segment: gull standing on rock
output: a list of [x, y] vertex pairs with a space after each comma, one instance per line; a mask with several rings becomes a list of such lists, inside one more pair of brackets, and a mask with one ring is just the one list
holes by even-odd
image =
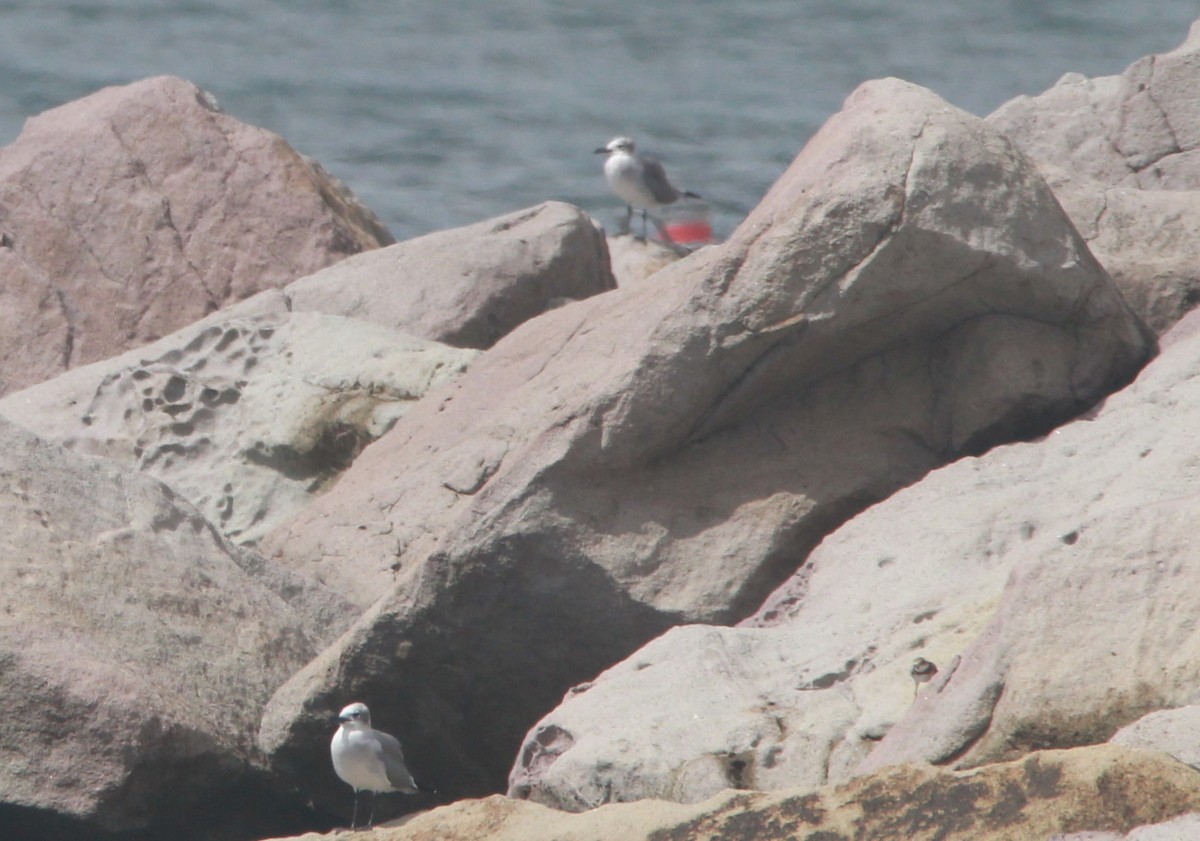
[[[680, 191], [669, 182], [662, 164], [654, 158], [638, 155], [634, 141], [630, 137], [618, 136], [609, 141], [606, 145], [595, 150], [595, 154], [608, 154], [604, 166], [604, 175], [611, 190], [627, 203], [627, 213], [620, 233], [628, 233], [634, 208], [642, 209], [643, 239], [646, 239], [646, 222], [647, 210], [654, 210], [675, 202], [682, 197], [700, 199], [700, 195], [687, 191]], [[655, 223], [659, 233], [667, 242], [671, 239], [659, 220], [655, 218]]]
[[331, 756], [336, 775], [354, 789], [354, 806], [350, 829], [356, 828], [359, 795], [363, 790], [372, 792], [371, 811], [366, 826], [371, 827], [373, 820], [375, 794], [392, 792], [414, 793], [432, 791], [416, 783], [407, 768], [400, 743], [395, 737], [371, 727], [370, 713], [366, 705], [356, 701], [345, 707], [338, 716], [339, 726], [331, 741]]

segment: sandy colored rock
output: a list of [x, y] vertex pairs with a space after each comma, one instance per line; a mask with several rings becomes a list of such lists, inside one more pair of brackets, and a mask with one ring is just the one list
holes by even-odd
[[[1103, 746], [1069, 751], [1036, 753], [1020, 761], [963, 772], [908, 767], [888, 769], [843, 785], [820, 789], [765, 793], [727, 791], [701, 803], [686, 806], [658, 801], [615, 803], [581, 814], [555, 812], [539, 805], [497, 797], [461, 802], [411, 818], [402, 826], [375, 829], [371, 837], [380, 841], [543, 841], [686, 841], [703, 838], [755, 841], [857, 841], [861, 839], [902, 839], [912, 841], [1030, 841], [1063, 832], [1124, 830], [1194, 811], [1200, 803], [1200, 773], [1162, 755]], [[314, 841], [328, 836], [309, 834], [293, 840]]]
[[1200, 238], [1200, 190], [1146, 190], [1124, 187], [1107, 188], [1045, 165], [1050, 183], [1097, 258], [1105, 265], [1130, 306], [1157, 332], [1161, 333], [1173, 325], [1200, 301], [1200, 275], [1195, 268], [1200, 257], [1196, 245]]
[[291, 284], [286, 291], [294, 311], [315, 311], [361, 319], [457, 347], [487, 348], [522, 322], [566, 301], [586, 298], [616, 287], [602, 230], [578, 208], [559, 202], [546, 203], [462, 228], [433, 233], [358, 256]]
[[[889, 79], [861, 87], [726, 244], [695, 253], [638, 284], [556, 309], [524, 324], [480, 357], [460, 380], [417, 406], [362, 455], [332, 490], [261, 544], [273, 557], [334, 587], [369, 611], [339, 642], [280, 690], [263, 719], [262, 744], [283, 773], [295, 775], [317, 759], [326, 716], [353, 692], [383, 718], [412, 724], [405, 738], [417, 770], [448, 796], [487, 793], [501, 786], [524, 732], [565, 692], [679, 621], [730, 621], [748, 613], [839, 523], [949, 458], [1045, 430], [1128, 379], [1151, 351], [1147, 335], [1088, 253], [1036, 171], [1001, 135], [923, 89]], [[344, 809], [340, 788], [312, 786], [314, 802]]]
[[609, 236], [607, 241], [613, 273], [619, 286], [627, 286], [632, 283], [643, 280], [680, 259], [682, 255], [663, 244], [653, 240], [642, 240], [631, 235]]
[[[866, 758], [868, 769], [892, 762], [980, 763], [1019, 755], [1031, 749], [1101, 742], [1151, 711], [1190, 703], [1200, 674], [1200, 655], [1188, 596], [1200, 571], [1190, 560], [1195, 504], [1191, 465], [1200, 457], [1194, 431], [1200, 423], [1200, 394], [1192, 374], [1200, 365], [1200, 316], [1188, 316], [1163, 338], [1163, 351], [1131, 387], [1109, 398], [1100, 412], [1057, 430], [1042, 441], [1003, 447], [940, 469], [859, 515], [824, 540], [800, 571], [739, 628], [679, 627], [567, 696], [532, 729], [512, 772], [512, 792], [564, 808], [587, 808], [607, 799], [648, 796], [699, 799], [728, 784], [771, 788], [843, 778]], [[915, 700], [909, 669], [917, 655], [938, 663], [940, 671]], [[1174, 727], [1148, 746], [1186, 752], [1192, 730]]]
[[1200, 82], [1200, 28], [1194, 25], [1184, 44], [1169, 53], [1141, 58], [1119, 76], [1090, 79], [1076, 73], [1066, 74], [1054, 87], [1035, 97], [1017, 97], [989, 116], [988, 121], [1007, 134], [1044, 169], [1062, 203], [1095, 254], [1112, 275], [1130, 304], [1160, 334], [1200, 302], [1200, 185], [1200, 101], [1193, 94]]
[[1189, 813], [1164, 822], [1138, 827], [1126, 833], [1101, 831], [1057, 834], [1048, 841], [1189, 841], [1200, 836], [1200, 813]]
[[[913, 545], [907, 551], [930, 551], [961, 565], [964, 551], [977, 555], [983, 547], [1004, 547], [1003, 556], [987, 559], [1010, 568], [1010, 578], [984, 632], [962, 651], [962, 662], [941, 691], [924, 698], [888, 734], [862, 768], [920, 759], [970, 765], [1011, 757], [1033, 749], [1102, 741], [1148, 712], [1187, 703], [1200, 676], [1200, 640], [1194, 632], [1188, 594], [1200, 572], [1189, 549], [1196, 502], [1191, 473], [1200, 393], [1191, 385], [1200, 350], [1200, 319], [1192, 314], [1164, 338], [1164, 352], [1128, 389], [1110, 398], [1096, 418], [1068, 425], [1044, 442], [997, 449], [966, 470], [952, 466], [921, 483], [943, 498], [969, 498], [979, 514], [939, 511], [956, 517], [963, 537], [938, 547]], [[891, 516], [929, 516], [914, 508]]]
[[271, 290], [180, 330], [151, 345], [73, 371], [0, 399], [0, 414], [74, 451], [108, 457], [166, 482], [234, 540], [248, 544], [293, 515], [330, 486], [369, 442], [383, 435], [420, 396], [461, 374], [476, 352], [444, 346], [361, 321], [309, 312], [292, 312], [282, 291]]
[[264, 700], [326, 642], [326, 629], [346, 624], [349, 608], [343, 601], [227, 541], [192, 507], [158, 481], [132, 473], [110, 461], [73, 454], [0, 419], [0, 601], [0, 690], [7, 710], [0, 727], [0, 822], [22, 830], [8, 837], [77, 837], [97, 832], [163, 831], [173, 825], [182, 838], [218, 837], [235, 825], [294, 825], [304, 806], [269, 780], [254, 749], [254, 735]]
[[159, 77], [120, 87], [111, 87], [29, 119], [18, 139], [0, 150], [0, 274], [4, 279], [0, 311], [0, 394], [35, 383], [76, 365], [100, 360], [159, 338], [216, 310], [267, 288], [280, 286], [354, 253], [392, 241], [387, 229], [338, 182], [271, 132], [245, 125], [220, 111], [211, 95], [178, 78]]
[[1200, 769], [1200, 706], [1192, 705], [1155, 711], [1121, 728], [1109, 741], [1127, 747], [1162, 751], [1191, 766]]

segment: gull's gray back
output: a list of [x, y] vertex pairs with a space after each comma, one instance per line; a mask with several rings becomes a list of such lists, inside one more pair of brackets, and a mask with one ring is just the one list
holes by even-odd
[[669, 181], [662, 165], [657, 159], [639, 156], [638, 160], [642, 167], [644, 184], [649, 189], [655, 200], [661, 204], [670, 204], [677, 200], [682, 194]]

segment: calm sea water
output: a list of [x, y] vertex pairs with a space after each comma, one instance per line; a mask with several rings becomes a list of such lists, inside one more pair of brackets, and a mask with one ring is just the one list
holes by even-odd
[[179, 74], [214, 92], [226, 111], [247, 122], [271, 128], [347, 182], [401, 239], [482, 219], [552, 198], [576, 203], [610, 224], [620, 215], [617, 200], [607, 194], [593, 149], [623, 132], [663, 159], [676, 183], [711, 200], [718, 236], [730, 232], [822, 123], [861, 81], [891, 74], [927, 86], [960, 107], [982, 116], [1015, 95], [1038, 93], [1070, 70], [1093, 76], [1116, 74], [1141, 55], [1170, 50], [1183, 41], [1200, 5], [1180, 0], [997, 0], [972, 4], [943, 0], [654, 0], [592, 0], [584, 5], [544, 0], [255, 0], [0, 0], [0, 145], [16, 137], [25, 117], [108, 85], [160, 74]]

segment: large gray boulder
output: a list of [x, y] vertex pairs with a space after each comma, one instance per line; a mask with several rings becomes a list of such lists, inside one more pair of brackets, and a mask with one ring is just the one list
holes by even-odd
[[130, 837], [222, 838], [245, 832], [245, 826], [295, 827], [304, 805], [271, 780], [255, 749], [254, 736], [264, 702], [273, 691], [329, 641], [329, 636], [349, 621], [352, 611], [344, 601], [230, 543], [190, 505], [153, 478], [139, 476], [110, 461], [71, 453], [0, 419], [0, 662], [0, 693], [6, 707], [0, 725], [0, 834], [7, 838], [105, 837], [102, 833], [128, 833]]
[[460, 347], [486, 349], [522, 322], [568, 300], [582, 299], [616, 287], [602, 230], [582, 210], [561, 202], [549, 202], [465, 227], [433, 233], [355, 257], [291, 284], [286, 291], [295, 311], [316, 311], [368, 321], [422, 337]]
[[[698, 801], [729, 785], [768, 788], [835, 780], [895, 763], [931, 763], [962, 767], [1017, 757], [1032, 749], [1098, 743], [1149, 711], [1190, 702], [1200, 675], [1200, 654], [1189, 597], [1200, 567], [1190, 562], [1200, 396], [1193, 373], [1200, 364], [1200, 314], [1190, 315], [1165, 337], [1163, 354], [1096, 414], [1059, 428], [1042, 441], [1010, 445], [942, 468], [854, 518], [823, 541], [799, 572], [738, 628], [676, 628], [574, 692], [532, 729], [513, 769], [511, 793], [563, 808], [585, 808], [605, 801], [649, 796]], [[908, 671], [917, 656], [936, 662], [940, 673], [916, 691]], [[1176, 726], [1177, 755], [1189, 761], [1188, 728]], [[1166, 742], [1127, 738], [1121, 743], [1163, 750]]]
[[993, 567], [1000, 561], [1010, 574], [1002, 590], [981, 590], [976, 605], [988, 618], [982, 632], [961, 649], [961, 661], [939, 690], [923, 696], [862, 764], [864, 770], [895, 762], [928, 760], [968, 767], [1037, 748], [1101, 742], [1150, 711], [1180, 706], [1192, 700], [1200, 673], [1200, 642], [1192, 632], [1194, 608], [1188, 596], [1200, 574], [1189, 549], [1196, 506], [1192, 465], [1200, 457], [1193, 432], [1200, 417], [1200, 394], [1192, 377], [1200, 358], [1200, 315], [1190, 315], [1167, 336], [1162, 354], [1129, 389], [1109, 399], [1095, 419], [1066, 426], [1045, 442], [996, 450], [965, 471], [950, 467], [922, 483], [931, 492], [972, 500], [976, 513], [956, 512], [963, 538], [940, 546], [937, 553], [960, 567], [971, 540], [978, 548], [972, 554]]
[[1195, 25], [1184, 44], [1171, 52], [1141, 58], [1119, 76], [1090, 79], [1075, 73], [1065, 75], [1055, 86], [1037, 97], [1017, 97], [988, 117], [988, 121], [1012, 138], [1046, 172], [1061, 202], [1094, 253], [1112, 275], [1133, 308], [1160, 334], [1200, 301], [1200, 133], [1200, 100], [1194, 95], [1200, 84], [1200, 27]]
[[444, 346], [354, 319], [290, 310], [284, 292], [270, 290], [182, 329], [155, 343], [91, 365], [78, 367], [51, 380], [0, 399], [1, 415], [75, 451], [111, 458], [164, 481], [199, 508], [227, 537], [249, 544], [296, 513], [335, 482], [367, 443], [383, 435], [423, 394], [461, 374], [477, 352]]
[[273, 133], [243, 124], [220, 111], [211, 95], [180, 78], [160, 77], [102, 91], [29, 119], [17, 140], [0, 150], [0, 362], [0, 394], [27, 386], [80, 364], [96, 361], [160, 338], [232, 302], [313, 272], [351, 254], [392, 242], [386, 228], [339, 183]]
[[[646, 280], [534, 318], [492, 347], [455, 384], [419, 404], [364, 453], [333, 489], [261, 544], [277, 559], [324, 581], [368, 610], [346, 635], [277, 693], [264, 717], [261, 743], [285, 772], [321, 761], [324, 716], [354, 694], [384, 720], [407, 723], [412, 763], [449, 796], [498, 789], [524, 732], [565, 691], [679, 621], [731, 621], [751, 611], [834, 526], [948, 459], [1047, 430], [1130, 378], [1152, 350], [1147, 334], [1090, 255], [1032, 166], [997, 132], [918, 87], [887, 79], [862, 87], [818, 135], [726, 244], [693, 254]], [[345, 802], [341, 786], [312, 786], [316, 803]]]

